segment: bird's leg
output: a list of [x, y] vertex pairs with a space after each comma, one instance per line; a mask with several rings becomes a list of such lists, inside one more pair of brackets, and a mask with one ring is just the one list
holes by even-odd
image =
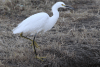
[[[22, 37], [29, 40], [33, 42], [33, 40], [22, 35], [24, 34], [22, 33], [21, 32], [20, 37]], [[36, 42], [35, 40], [34, 42], [34, 46], [35, 44], [36, 48], [40, 48]], [[32, 43], [31, 46], [33, 45]]]
[[36, 47], [35, 49], [35, 44], [34, 39], [35, 41], [35, 36], [34, 36], [32, 44], [34, 48], [35, 56], [37, 56]]
[[37, 54], [35, 46], [35, 40], [36, 34], [33, 39], [32, 46], [33, 44], [35, 54], [35, 58], [40, 59], [38, 60], [44, 61], [42, 59], [46, 57], [38, 57]]
[[[40, 47], [38, 46], [38, 44], [36, 43], [36, 41], [34, 41], [34, 45], [35, 45], [35, 47], [40, 49]], [[31, 44], [32, 47], [33, 43]], [[32, 41], [33, 42], [33, 41]]]
[[22, 35], [24, 34], [22, 33], [21, 32], [20, 37], [22, 37], [31, 41], [33, 41], [33, 40]]

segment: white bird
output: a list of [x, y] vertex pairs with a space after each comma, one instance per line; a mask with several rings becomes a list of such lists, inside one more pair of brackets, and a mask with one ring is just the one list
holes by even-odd
[[[36, 34], [40, 32], [41, 31], [45, 32], [49, 30], [54, 26], [57, 21], [59, 17], [59, 15], [58, 8], [63, 7], [61, 8], [66, 8], [64, 7], [68, 8], [73, 9], [73, 8], [66, 5], [64, 5], [66, 4], [62, 2], [59, 2], [55, 3], [52, 7], [53, 16], [50, 17], [47, 13], [43, 12], [38, 13], [31, 16], [22, 21], [17, 27], [13, 29], [13, 34], [21, 33], [20, 36], [30, 40], [34, 42], [33, 43], [33, 44], [36, 57], [37, 59], [37, 55], [36, 51], [35, 46], [38, 47], [35, 41], [35, 38]], [[29, 33], [35, 35], [33, 39], [33, 40], [30, 39], [22, 35], [22, 33]]]

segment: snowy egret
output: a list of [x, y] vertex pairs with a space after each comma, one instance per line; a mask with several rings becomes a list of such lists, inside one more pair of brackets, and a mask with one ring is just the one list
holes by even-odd
[[[13, 29], [13, 34], [21, 33], [20, 34], [20, 36], [29, 40], [32, 41], [32, 46], [33, 44], [34, 50], [36, 57], [37, 58], [41, 60], [41, 58], [39, 57], [37, 57], [37, 53], [35, 47], [38, 47], [37, 43], [35, 41], [36, 34], [40, 32], [41, 31], [45, 32], [49, 30], [54, 26], [57, 21], [59, 17], [59, 15], [58, 8], [62, 7], [63, 8], [67, 8], [74, 9], [72, 7], [65, 5], [66, 4], [62, 2], [59, 2], [55, 3], [52, 7], [53, 16], [51, 17], [49, 17], [49, 15], [47, 13], [43, 12], [35, 14], [27, 18], [20, 23], [17, 27]], [[31, 39], [24, 36], [23, 37], [23, 33], [28, 33], [34, 35], [35, 35], [33, 39], [34, 40], [31, 40]]]

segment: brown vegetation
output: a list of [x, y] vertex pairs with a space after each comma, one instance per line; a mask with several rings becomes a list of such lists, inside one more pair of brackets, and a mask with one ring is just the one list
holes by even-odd
[[[49, 31], [44, 34], [38, 34], [36, 38], [36, 40], [40, 47], [40, 49], [37, 49], [39, 56], [44, 56], [46, 57], [43, 62], [38, 60], [38, 59], [33, 58], [35, 57], [33, 49], [31, 45], [31, 42], [25, 39], [21, 38], [20, 38], [19, 34], [14, 35], [13, 33], [12, 35], [12, 29], [16, 27], [18, 23], [19, 23], [27, 17], [33, 14], [40, 12], [47, 12], [51, 17], [52, 15], [51, 8], [54, 3], [60, 0], [0, 0], [0, 67], [100, 67], [100, 0], [61, 0], [62, 1], [71, 6], [74, 7], [75, 10], [74, 11], [70, 11], [62, 9], [59, 9], [60, 15], [60, 19], [59, 17], [58, 21], [54, 27]], [[29, 36], [27, 37], [33, 38], [33, 36]]]

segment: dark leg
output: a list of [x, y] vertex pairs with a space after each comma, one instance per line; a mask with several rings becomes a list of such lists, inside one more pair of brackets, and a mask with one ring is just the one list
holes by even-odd
[[[22, 35], [24, 34], [22, 33], [21, 32], [20, 37], [22, 37], [29, 40], [33, 42], [33, 40]], [[36, 42], [35, 41], [34, 39], [34, 46], [35, 44], [36, 48], [40, 48]], [[36, 35], [35, 34], [35, 36], [36, 36]], [[33, 44], [32, 43], [32, 45], [33, 45]]]
[[37, 54], [35, 46], [35, 41], [36, 33], [35, 36], [34, 35], [32, 46], [33, 44], [35, 55], [35, 57], [40, 60], [43, 61], [42, 59], [47, 57], [38, 57]]
[[22, 35], [24, 34], [22, 33], [21, 32], [20, 37], [22, 37], [31, 41], [33, 41], [33, 40]]
[[35, 41], [36, 34], [33, 39], [33, 40], [22, 35], [24, 34], [22, 33], [21, 32], [20, 36], [31, 41], [32, 41], [32, 46], [33, 46], [36, 58], [42, 61], [44, 61], [41, 59], [46, 57], [38, 57], [37, 54], [35, 46], [36, 47], [38, 48], [39, 47], [37, 43]]
[[33, 39], [33, 44], [35, 55], [37, 58], [37, 54], [35, 46], [35, 40], [36, 34]]

